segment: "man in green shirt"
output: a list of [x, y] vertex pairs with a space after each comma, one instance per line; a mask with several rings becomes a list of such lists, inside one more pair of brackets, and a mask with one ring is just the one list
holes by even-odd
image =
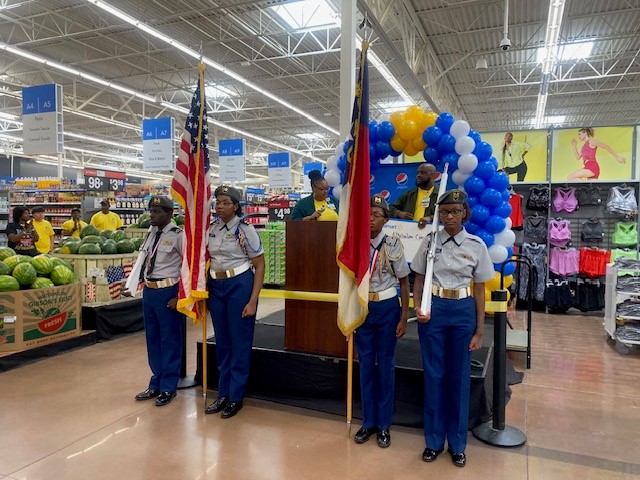
[[432, 164], [424, 163], [418, 167], [416, 178], [416, 187], [410, 190], [405, 191], [390, 207], [390, 217], [395, 218], [418, 221], [418, 228], [423, 228], [432, 221], [437, 199], [437, 192], [434, 187], [434, 181], [436, 174], [436, 169]]

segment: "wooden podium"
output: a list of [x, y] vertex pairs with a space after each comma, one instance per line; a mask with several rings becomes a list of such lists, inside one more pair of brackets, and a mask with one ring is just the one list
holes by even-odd
[[[339, 272], [336, 260], [336, 234], [337, 222], [297, 221], [288, 221], [286, 227], [286, 274], [285, 289], [292, 291], [337, 293]], [[285, 300], [285, 348], [290, 350], [347, 357], [347, 344], [346, 339], [337, 326], [337, 303], [329, 302], [298, 300]]]

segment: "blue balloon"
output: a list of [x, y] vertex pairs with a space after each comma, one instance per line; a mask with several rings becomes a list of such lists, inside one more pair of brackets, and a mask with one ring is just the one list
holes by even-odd
[[428, 147], [423, 151], [423, 156], [426, 162], [433, 164], [435, 164], [439, 162], [439, 154], [436, 148]]
[[380, 159], [385, 158], [391, 154], [391, 150], [392, 150], [391, 146], [389, 142], [379, 141], [377, 142], [376, 143], [376, 149], [378, 156]]
[[439, 115], [436, 121], [436, 126], [441, 129], [444, 134], [448, 134], [451, 126], [454, 122], [454, 116], [449, 113], [444, 112]]
[[453, 152], [446, 154], [441, 157], [441, 161], [444, 163], [449, 163], [449, 166], [448, 171], [450, 175], [456, 170], [458, 169], [458, 160], [460, 157], [460, 155], [454, 152]]
[[377, 157], [375, 157], [370, 159], [370, 171], [374, 171], [378, 169], [380, 166], [380, 159]]
[[476, 143], [475, 149], [473, 150], [473, 154], [477, 157], [479, 161], [486, 160], [490, 158], [492, 153], [492, 149], [491, 145], [486, 142], [481, 141]]
[[468, 233], [475, 235], [477, 231], [479, 231], [482, 227], [471, 221], [467, 221], [465, 224], [465, 228]]
[[383, 141], [390, 141], [395, 134], [395, 128], [391, 122], [387, 121], [382, 121], [377, 127], [377, 139]]
[[447, 192], [449, 190], [456, 189], [458, 188], [457, 184], [454, 182], [452, 177], [450, 176], [448, 176], [446, 188]]
[[491, 209], [495, 208], [503, 202], [502, 197], [499, 191], [492, 188], [486, 188], [480, 195], [479, 199], [481, 204]]
[[500, 192], [501, 192], [507, 188], [509, 184], [509, 177], [504, 172], [500, 171], [495, 173], [488, 181], [488, 186], [495, 189]]
[[482, 141], [481, 139], [481, 135], [476, 131], [472, 129], [471, 129], [468, 135], [470, 137], [474, 140], [476, 144]]
[[496, 173], [496, 169], [492, 163], [488, 161], [483, 161], [478, 163], [478, 165], [474, 171], [473, 174], [478, 177], [484, 180], [488, 180], [490, 178]]
[[443, 162], [439, 162], [436, 164], [434, 164], [436, 168], [436, 171], [442, 174], [443, 172], [444, 167], [444, 163]]
[[369, 143], [374, 143], [378, 140], [377, 131], [377, 123], [374, 119], [369, 122]]
[[499, 165], [498, 161], [494, 156], [490, 157], [488, 161], [493, 164], [497, 172]]
[[[503, 274], [505, 277], [511, 275], [515, 272], [516, 265], [513, 261], [509, 261], [505, 266], [503, 270]], [[494, 269], [497, 273], [501, 271], [502, 264], [494, 264]]]
[[376, 150], [375, 144], [370, 143], [369, 146], [369, 151], [370, 149], [369, 155], [370, 153], [370, 159], [373, 160], [374, 158], [378, 158], [378, 154]]
[[328, 194], [329, 196], [333, 196], [333, 187], [330, 187], [328, 190]]
[[468, 194], [473, 195], [478, 195], [485, 190], [486, 186], [484, 180], [476, 175], [473, 175], [467, 179], [464, 184], [464, 189]]
[[344, 141], [343, 148], [343, 153], [346, 155], [350, 146], [352, 145], [352, 141], [350, 140], [345, 142]]
[[343, 171], [341, 172], [340, 173], [340, 184], [344, 184], [345, 174], [345, 172]]
[[501, 217], [503, 218], [509, 218], [512, 212], [512, 208], [509, 202], [503, 200], [499, 205], [492, 210], [492, 215], [496, 215]]
[[476, 196], [470, 195], [468, 196], [467, 197], [467, 202], [470, 208], [479, 203], [478, 197]]
[[344, 172], [345, 169], [347, 164], [347, 159], [345, 155], [343, 155], [339, 157], [337, 164], [337, 166], [340, 172]]
[[455, 147], [456, 139], [452, 136], [448, 134], [443, 134], [437, 145], [438, 152], [442, 155], [455, 151]]
[[506, 225], [505, 219], [499, 216], [495, 215], [491, 215], [484, 224], [484, 227], [489, 233], [496, 234], [500, 232], [505, 229]]
[[494, 239], [493, 235], [486, 230], [485, 229], [481, 229], [474, 234], [483, 240], [482, 241], [486, 244], [487, 248], [490, 248], [494, 243]]
[[392, 147], [390, 155], [394, 157], [397, 157], [401, 155], [403, 153], [400, 151], [395, 151]]
[[511, 194], [512, 193], [508, 190], [503, 190], [501, 193], [501, 194], [504, 200], [508, 202], [510, 198]]
[[324, 178], [327, 172], [327, 169], [325, 168], [324, 167], [321, 173]]
[[507, 250], [508, 254], [507, 258], [511, 258], [513, 255], [513, 247], [511, 246], [512, 247], [507, 247]]
[[484, 225], [485, 221], [490, 217], [490, 211], [485, 205], [477, 204], [471, 207], [471, 212], [470, 221], [478, 225]]
[[424, 142], [428, 145], [434, 147], [436, 146], [443, 134], [443, 132], [436, 126], [431, 126], [424, 130], [422, 137]]

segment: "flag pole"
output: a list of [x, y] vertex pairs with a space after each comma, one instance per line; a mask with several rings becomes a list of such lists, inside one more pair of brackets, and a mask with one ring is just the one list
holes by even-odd
[[208, 378], [207, 365], [208, 367], [207, 354], [208, 347], [207, 342], [207, 309], [206, 300], [202, 300], [198, 302], [199, 306], [198, 310], [200, 319], [202, 323], [202, 370], [203, 374], [202, 379], [203, 396], [205, 407], [206, 409], [207, 399], [207, 382]]
[[348, 337], [348, 360], [347, 383], [347, 430], [348, 436], [352, 435], [351, 434], [352, 415], [353, 405], [353, 363], [353, 333], [350, 333]]

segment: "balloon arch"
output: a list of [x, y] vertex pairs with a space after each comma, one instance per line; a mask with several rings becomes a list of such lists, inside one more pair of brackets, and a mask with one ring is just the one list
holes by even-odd
[[[449, 113], [425, 112], [419, 105], [412, 105], [404, 111], [397, 111], [369, 123], [369, 143], [371, 172], [380, 167], [380, 160], [392, 156], [397, 157], [403, 153], [408, 156], [414, 156], [421, 152], [426, 162], [433, 164], [438, 172], [442, 173], [445, 162], [449, 164], [447, 190], [458, 187], [466, 191], [471, 212], [470, 218], [465, 224], [466, 230], [482, 239], [487, 246], [496, 271], [495, 278], [485, 284], [487, 294], [499, 288], [501, 264], [513, 255], [515, 235], [511, 229], [512, 223], [510, 217], [512, 210], [509, 201], [509, 177], [498, 169], [497, 159], [492, 156], [492, 146], [481, 140], [481, 134], [471, 129], [467, 121], [457, 120]], [[339, 200], [341, 192], [343, 173], [347, 164], [346, 153], [350, 144], [348, 140], [338, 145], [335, 154], [328, 158], [324, 176], [331, 188], [330, 193]], [[512, 283], [515, 264], [511, 262], [504, 267], [504, 284], [507, 289]]]

